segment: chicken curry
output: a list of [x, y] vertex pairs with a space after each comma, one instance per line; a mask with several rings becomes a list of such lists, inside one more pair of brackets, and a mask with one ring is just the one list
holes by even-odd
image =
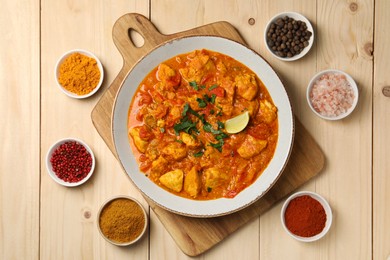
[[[209, 50], [196, 50], [190, 53], [182, 54], [165, 61], [152, 70], [142, 81], [135, 94], [129, 109], [128, 120], [128, 129], [129, 141], [141, 171], [159, 186], [176, 195], [197, 200], [209, 200], [223, 197], [232, 198], [255, 181], [262, 173], [274, 155], [278, 138], [277, 108], [263, 83], [249, 68], [229, 56]], [[229, 134], [224, 127], [226, 121], [247, 111], [251, 119], [244, 130], [235, 134]]]

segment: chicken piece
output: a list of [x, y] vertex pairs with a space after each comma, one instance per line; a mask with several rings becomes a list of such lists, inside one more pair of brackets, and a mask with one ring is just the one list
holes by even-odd
[[186, 146], [180, 143], [176, 142], [172, 142], [170, 143], [162, 149], [162, 154], [165, 155], [166, 155], [167, 159], [172, 159], [176, 161], [178, 161], [186, 157], [187, 155], [187, 151]]
[[148, 158], [152, 161], [156, 160], [159, 156], [160, 152], [159, 154], [158, 146], [159, 142], [157, 139], [152, 139], [149, 144], [145, 153]]
[[181, 132], [180, 135], [181, 139], [187, 146], [187, 147], [191, 149], [199, 147], [201, 144], [195, 137], [191, 135], [184, 132]]
[[199, 175], [198, 172], [194, 166], [186, 175], [184, 179], [184, 191], [186, 191], [191, 197], [196, 198], [200, 191], [201, 187], [201, 180]]
[[226, 98], [216, 97], [215, 102], [216, 106], [221, 108], [221, 110], [224, 115], [231, 116], [233, 112], [234, 108], [232, 100], [230, 100]]
[[148, 113], [149, 114], [155, 118], [153, 119], [160, 119], [166, 116], [166, 115], [168, 111], [168, 107], [164, 104], [159, 104], [153, 103], [147, 107]]
[[180, 69], [179, 70], [179, 71], [183, 78], [189, 82], [193, 81], [200, 82], [205, 73], [209, 70], [214, 68], [215, 66], [213, 62], [208, 55], [207, 55], [197, 51], [192, 54], [189, 55], [190, 60], [188, 63], [188, 67]]
[[173, 107], [170, 107], [168, 115], [166, 121], [166, 125], [169, 126], [173, 126], [181, 117], [182, 109], [180, 107], [176, 106], [171, 106]]
[[190, 68], [187, 67], [179, 69], [179, 71], [181, 75], [185, 80], [189, 82], [193, 81], [200, 82], [202, 75], [193, 68]]
[[240, 98], [235, 101], [233, 113], [235, 115], [241, 114], [244, 111], [248, 111], [251, 118], [254, 118], [257, 114], [259, 110], [259, 101], [256, 99], [249, 101], [243, 98]]
[[153, 179], [157, 179], [159, 177], [165, 172], [168, 170], [168, 162], [163, 156], [159, 156], [158, 159], [153, 161], [152, 164], [150, 172], [150, 174]]
[[157, 124], [156, 119], [153, 115], [149, 114], [147, 114], [144, 118], [144, 120], [145, 124], [149, 126], [151, 128], [155, 128]]
[[266, 100], [262, 101], [260, 101], [260, 108], [259, 113], [263, 121], [268, 124], [272, 122], [276, 119], [277, 115], [277, 108], [268, 101]]
[[142, 153], [146, 153], [145, 152], [148, 146], [149, 142], [142, 139], [141, 140], [140, 133], [140, 127], [135, 127], [131, 129], [130, 129], [129, 133], [131, 136], [134, 142], [135, 147]]
[[248, 100], [247, 105], [246, 107], [249, 113], [249, 114], [252, 118], [255, 117], [258, 112], [259, 108], [259, 104], [258, 100], [252, 100], [254, 101], [249, 101]]
[[220, 86], [224, 89], [226, 93], [226, 97], [230, 100], [230, 99], [233, 100], [235, 93], [235, 84], [230, 77], [226, 77], [220, 80]]
[[234, 83], [230, 78], [231, 77], [225, 77], [227, 78], [223, 78], [220, 82], [220, 86], [225, 90], [225, 96], [223, 97], [218, 97], [217, 95], [215, 102], [217, 107], [221, 107], [223, 114], [228, 115], [226, 116], [231, 116], [234, 109], [233, 103], [234, 103], [235, 88], [235, 84]]
[[210, 58], [208, 55], [202, 53], [198, 53], [194, 58], [190, 60], [189, 65], [189, 67], [191, 67], [195, 69], [196, 70], [200, 70], [209, 62]]
[[248, 159], [256, 155], [260, 154], [263, 149], [267, 146], [267, 141], [258, 139], [255, 138], [250, 135], [248, 135], [245, 139], [243, 143], [241, 145], [237, 150], [238, 154], [243, 158]]
[[170, 108], [169, 115], [173, 117], [174, 118], [179, 119], [181, 116], [181, 108], [177, 106], [174, 106]]
[[159, 178], [160, 182], [166, 187], [174, 191], [179, 192], [182, 190], [183, 186], [183, 182], [184, 174], [182, 170], [178, 169], [171, 171], [166, 173]]
[[189, 99], [187, 100], [192, 110], [197, 111], [201, 111], [203, 108], [202, 109], [199, 105], [198, 99], [203, 99], [202, 95], [198, 94], [200, 95], [193, 95], [187, 98]]
[[167, 65], [163, 63], [161, 63], [158, 67], [158, 69], [156, 75], [158, 80], [160, 81], [164, 81], [168, 80], [172, 77], [176, 75], [176, 72], [172, 68]]
[[229, 178], [227, 174], [220, 169], [214, 167], [206, 169], [203, 173], [204, 179], [204, 183], [206, 190], [210, 191], [212, 189], [222, 185], [226, 185], [229, 180]]
[[157, 122], [157, 127], [162, 128], [164, 128], [166, 123], [165, 120], [161, 119], [160, 118]]
[[203, 155], [200, 159], [200, 163], [201, 167], [207, 167], [212, 166], [215, 162], [219, 158], [220, 154], [216, 149], [210, 146], [206, 146], [206, 149]]
[[171, 100], [175, 98], [176, 96], [177, 95], [173, 92], [169, 91], [165, 91], [164, 94], [164, 96]]
[[253, 100], [255, 97], [258, 91], [258, 87], [256, 82], [255, 75], [243, 74], [245, 75], [239, 75], [235, 77], [235, 81], [237, 88], [237, 94], [242, 97], [248, 100]]
[[216, 67], [219, 72], [223, 75], [226, 73], [227, 69], [224, 63], [220, 61], [218, 63], [217, 61]]
[[165, 95], [170, 89], [171, 91], [180, 84], [181, 78], [179, 73], [178, 73], [173, 69], [167, 65], [163, 63], [161, 63], [158, 68], [156, 73], [156, 77], [160, 82], [157, 83], [155, 87], [160, 93], [161, 94], [165, 96]]

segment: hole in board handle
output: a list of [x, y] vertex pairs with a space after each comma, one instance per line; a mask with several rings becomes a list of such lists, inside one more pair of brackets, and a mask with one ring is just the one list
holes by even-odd
[[144, 39], [140, 33], [139, 33], [135, 30], [131, 28], [128, 31], [128, 35], [133, 44], [138, 48], [142, 47], [144, 44]]

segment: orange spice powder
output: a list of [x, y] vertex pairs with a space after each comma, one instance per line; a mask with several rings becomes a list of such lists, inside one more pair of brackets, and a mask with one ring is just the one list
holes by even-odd
[[145, 217], [143, 212], [139, 205], [135, 202], [128, 199], [120, 198], [114, 200], [104, 207], [100, 215], [99, 221], [99, 225], [102, 232], [107, 238], [115, 242], [119, 243], [123, 243], [130, 242], [136, 239], [142, 232], [144, 228], [145, 224]]
[[95, 59], [87, 56], [80, 53], [74, 53], [67, 57], [64, 61], [60, 66], [59, 75], [59, 82], [66, 90], [79, 95], [85, 95], [89, 93], [94, 90], [97, 86], [100, 80], [101, 73]]

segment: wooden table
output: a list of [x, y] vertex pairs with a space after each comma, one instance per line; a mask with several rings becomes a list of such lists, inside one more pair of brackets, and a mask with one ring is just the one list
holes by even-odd
[[[234, 233], [215, 247], [196, 258], [207, 259], [390, 259], [390, 175], [387, 171], [390, 165], [386, 150], [390, 143], [390, 99], [382, 93], [382, 88], [390, 84], [389, 68], [390, 0], [337, 1], [333, 0], [259, 1], [217, 0], [212, 1], [134, 0], [91, 1], [86, 0], [70, 1], [20, 1], [4, 0], [2, 4], [1, 26], [0, 79], [2, 94], [0, 98], [2, 142], [0, 152], [0, 259], [190, 259], [177, 246], [154, 213], [150, 210], [150, 229], [145, 238], [134, 246], [126, 248], [118, 248], [107, 243], [99, 234], [96, 224], [96, 213], [103, 202], [114, 195], [123, 194], [134, 196], [147, 205], [140, 194], [130, 182], [92, 124], [90, 116], [91, 110], [122, 67], [122, 59], [112, 41], [111, 35], [114, 22], [125, 13], [136, 12], [147, 16], [162, 33], [169, 34], [217, 21], [225, 20], [235, 26], [248, 44], [268, 60], [284, 81], [297, 117], [306, 127], [324, 151], [327, 163], [321, 174], [300, 189], [316, 191], [328, 200], [334, 211], [334, 222], [329, 234], [317, 243], [304, 244], [293, 240], [283, 231], [279, 218], [281, 203]], [[325, 121], [317, 117], [309, 110], [305, 95], [307, 83], [316, 72], [328, 68], [336, 68], [348, 72], [358, 83], [360, 98], [357, 108], [349, 118], [335, 122]], [[262, 37], [267, 20], [281, 11], [295, 11], [303, 14], [314, 24], [316, 35], [315, 45], [307, 56], [296, 62], [283, 62], [274, 58], [266, 51]], [[61, 54], [76, 47], [93, 51], [104, 63], [105, 75], [103, 90], [87, 100], [70, 99], [57, 89], [54, 77], [54, 66]], [[91, 145], [97, 159], [97, 167], [93, 178], [79, 188], [65, 188], [56, 184], [47, 174], [44, 161], [47, 150], [55, 140], [71, 136], [79, 138]]]

